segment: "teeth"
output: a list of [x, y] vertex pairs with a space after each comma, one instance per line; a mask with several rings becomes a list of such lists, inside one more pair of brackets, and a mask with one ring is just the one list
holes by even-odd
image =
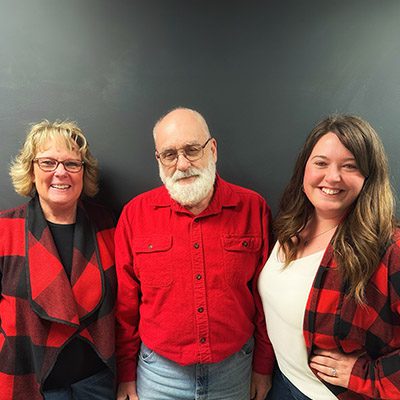
[[70, 185], [66, 185], [58, 184], [60, 185], [54, 184], [50, 186], [57, 189], [66, 189], [70, 187]]
[[338, 193], [341, 191], [338, 189], [334, 189], [322, 188], [321, 190], [325, 193], [331, 195], [333, 195]]

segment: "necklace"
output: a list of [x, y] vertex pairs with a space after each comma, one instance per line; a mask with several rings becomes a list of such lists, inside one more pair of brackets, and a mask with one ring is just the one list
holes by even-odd
[[335, 226], [330, 228], [329, 229], [322, 232], [309, 238], [305, 239], [303, 245], [304, 247], [308, 246], [311, 241], [317, 237], [321, 236], [329, 232], [337, 227], [338, 225]]

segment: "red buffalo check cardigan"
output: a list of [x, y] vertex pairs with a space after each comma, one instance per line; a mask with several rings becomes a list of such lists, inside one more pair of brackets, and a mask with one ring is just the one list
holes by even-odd
[[113, 237], [114, 229], [114, 218], [102, 207], [82, 201], [78, 207], [75, 229], [71, 281], [70, 282], [64, 270], [47, 224], [45, 220], [37, 196], [28, 203], [15, 209], [0, 213], [0, 396], [1, 400], [33, 400], [42, 399], [41, 386], [53, 367], [59, 353], [70, 340], [78, 335], [93, 346], [98, 355], [110, 369], [114, 371], [114, 318], [113, 311], [116, 286]]
[[346, 400], [385, 399], [396, 400], [400, 399], [400, 231], [397, 230], [391, 243], [389, 243], [377, 268], [366, 287], [366, 306], [357, 305], [354, 300], [344, 295], [345, 289], [333, 255], [333, 248], [329, 246], [323, 257], [320, 267], [318, 271], [307, 303], [304, 324], [304, 334], [309, 357], [315, 348], [330, 349], [337, 349], [345, 354], [360, 351], [366, 352], [356, 362], [352, 371], [348, 389], [327, 384], [328, 388], [340, 399]]

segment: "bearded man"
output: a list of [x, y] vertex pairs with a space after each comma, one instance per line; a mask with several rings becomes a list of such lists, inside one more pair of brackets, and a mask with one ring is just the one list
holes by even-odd
[[210, 134], [206, 121], [197, 111], [185, 108], [177, 108], [164, 115], [155, 125], [153, 132], [160, 176], [164, 185], [136, 197], [124, 207], [116, 231], [116, 262], [118, 281], [116, 342], [117, 346], [118, 400], [217, 400], [229, 400], [264, 399], [269, 389], [274, 360], [271, 346], [268, 339], [260, 301], [256, 288], [256, 280], [268, 254], [270, 230], [270, 210], [264, 199], [255, 192], [226, 182], [216, 174], [217, 142]]

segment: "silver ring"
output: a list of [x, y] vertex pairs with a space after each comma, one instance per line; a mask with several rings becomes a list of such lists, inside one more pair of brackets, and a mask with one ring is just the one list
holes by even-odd
[[331, 368], [331, 376], [333, 377], [337, 377], [337, 372], [335, 368]]

